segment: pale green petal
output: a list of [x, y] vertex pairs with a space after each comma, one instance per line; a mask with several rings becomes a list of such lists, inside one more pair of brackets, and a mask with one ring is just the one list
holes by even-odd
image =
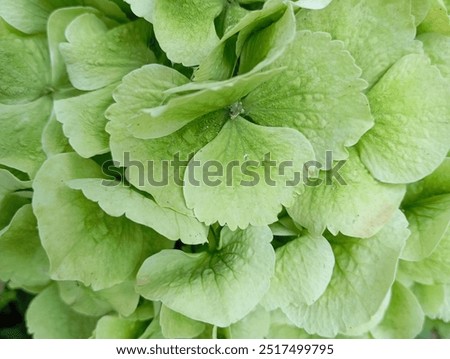
[[439, 69], [441, 73], [446, 79], [450, 81], [450, 37], [441, 34], [435, 33], [426, 33], [417, 37], [423, 44], [425, 53], [431, 58], [432, 64], [436, 65]]
[[301, 10], [297, 16], [297, 26], [298, 30], [324, 31], [330, 33], [334, 39], [342, 40], [356, 61], [357, 65], [363, 70], [363, 78], [367, 80], [371, 86], [377, 82], [384, 72], [403, 56], [410, 53], [419, 51], [419, 46], [414, 40], [416, 33], [414, 18], [411, 14], [411, 0], [336, 0], [323, 10]]
[[134, 21], [104, 32], [98, 31], [86, 38], [86, 28], [98, 26], [99, 19], [95, 15], [87, 14], [80, 16], [71, 23], [65, 32], [70, 42], [60, 44], [60, 51], [65, 61], [71, 82], [77, 88], [81, 90], [94, 90], [111, 84], [122, 79], [129, 72], [155, 60], [154, 54], [147, 46], [151, 32], [150, 25], [142, 20]]
[[262, 308], [263, 307], [258, 306], [244, 318], [225, 329], [226, 334], [228, 339], [263, 339], [268, 335], [270, 326], [270, 313]]
[[48, 121], [43, 130], [41, 139], [42, 145], [43, 150], [48, 157], [61, 153], [69, 152], [73, 152], [68, 140], [65, 136], [63, 132], [62, 125], [57, 121], [55, 113], [53, 111]]
[[[241, 99], [263, 83], [278, 75], [281, 70], [276, 68], [269, 71], [254, 73], [250, 73], [235, 77], [225, 81], [205, 83], [189, 83], [178, 88], [167, 90], [167, 95], [178, 94], [186, 91], [188, 93], [172, 98], [165, 104], [151, 108], [144, 109], [141, 114], [129, 119], [129, 124], [130, 131], [136, 138], [149, 139], [163, 137], [169, 135], [185, 126], [196, 119], [213, 112], [227, 108]], [[194, 90], [200, 91], [190, 92]]]
[[154, 19], [153, 17], [154, 15], [155, 9], [154, 11], [155, 5], [157, 0], [146, 0], [148, 1], [140, 0], [123, 0], [130, 4], [132, 10], [134, 14], [140, 17], [144, 17], [148, 21], [153, 23]]
[[236, 47], [236, 36], [231, 39], [224, 40], [219, 45], [210, 52], [208, 56], [204, 58], [194, 70], [192, 78], [196, 82], [219, 81], [229, 79], [233, 74], [237, 65]]
[[399, 255], [409, 233], [405, 217], [398, 211], [391, 221], [373, 237], [366, 239], [362, 239], [340, 236], [330, 239], [336, 261], [331, 281], [323, 295], [311, 306], [292, 304], [282, 309], [296, 325], [303, 328], [309, 333], [314, 333], [322, 336], [333, 337], [340, 333], [345, 333], [368, 322], [377, 312], [394, 281]]
[[401, 261], [401, 269], [403, 273], [413, 280], [419, 283], [428, 285], [437, 284], [450, 284], [450, 229], [446, 233], [430, 256], [418, 262]]
[[417, 297], [425, 313], [429, 318], [442, 320], [445, 322], [450, 322], [450, 285], [433, 285], [429, 286], [421, 285], [416, 285], [413, 287], [414, 293]]
[[269, 332], [266, 339], [316, 339], [321, 337], [314, 335], [308, 334], [305, 330], [294, 325], [279, 308], [278, 310], [271, 312], [271, 320]]
[[447, 156], [441, 164], [433, 173], [426, 177], [422, 180], [418, 182], [408, 185], [408, 189], [403, 203], [404, 206], [407, 206], [423, 199], [444, 194], [450, 194], [450, 158]]
[[221, 327], [225, 327], [245, 317], [258, 303], [269, 287], [269, 281], [274, 269], [275, 255], [270, 243], [272, 236], [268, 227], [250, 227], [246, 230], [233, 232], [225, 227], [221, 233], [220, 244], [216, 251], [191, 254], [176, 250], [169, 250], [163, 251], [147, 259], [139, 271], [137, 279], [137, 290], [144, 297], [151, 300], [160, 300], [169, 308], [193, 319], [213, 324]]
[[199, 244], [207, 242], [208, 228], [193, 217], [182, 214], [167, 208], [161, 207], [152, 200], [127, 187], [117, 182], [98, 179], [82, 179], [70, 181], [68, 184], [71, 188], [81, 190], [86, 197], [95, 202], [109, 215], [115, 217], [120, 217], [124, 215], [132, 221], [149, 227], [168, 238], [175, 241], [180, 239], [187, 244]]
[[[278, 20], [267, 26], [261, 29], [262, 24], [270, 20], [272, 16], [263, 16], [253, 23], [242, 29], [238, 36], [237, 43], [237, 52], [240, 53], [239, 73], [243, 73], [251, 71], [257, 71], [262, 69], [269, 65], [284, 53], [284, 51], [296, 37], [296, 24], [294, 10], [289, 6]], [[264, 9], [260, 12], [264, 15]]]
[[140, 297], [140, 303], [141, 303], [131, 315], [127, 316], [127, 319], [141, 321], [146, 321], [151, 319], [155, 317], [155, 310], [154, 303], [149, 301], [144, 300]]
[[[185, 175], [184, 193], [188, 207], [193, 209], [196, 217], [207, 225], [218, 222], [222, 225], [227, 225], [233, 230], [238, 227], [243, 229], [250, 225], [260, 226], [276, 222], [283, 205], [287, 206], [293, 203], [295, 193], [302, 190], [301, 178], [303, 166], [306, 162], [314, 159], [314, 154], [310, 144], [301, 133], [293, 129], [258, 126], [238, 116], [226, 123], [217, 137], [194, 156]], [[212, 171], [217, 174], [211, 176]]]
[[140, 339], [167, 339], [163, 336], [161, 327], [159, 321], [159, 314], [158, 316], [154, 318], [150, 324], [139, 338]]
[[0, 164], [14, 168], [26, 173], [33, 177], [40, 166], [45, 159], [45, 154], [42, 149], [41, 138], [42, 132], [50, 116], [52, 108], [52, 102], [50, 97], [43, 97], [35, 101], [27, 104], [6, 105], [0, 104], [0, 124], [1, 128], [0, 135]]
[[275, 274], [271, 281], [271, 287], [263, 302], [265, 306], [273, 309], [286, 306], [290, 304], [301, 303], [311, 305], [318, 300], [320, 296], [324, 293], [331, 279], [335, 262], [332, 248], [326, 239], [320, 236], [315, 236], [306, 234], [291, 241], [276, 250], [276, 259]]
[[388, 293], [382, 303], [375, 314], [371, 318], [368, 322], [353, 328], [346, 332], [344, 335], [348, 337], [356, 337], [370, 333], [370, 330], [374, 328], [382, 321], [389, 306], [391, 299], [392, 292], [390, 289]]
[[[290, 21], [293, 14], [291, 7], [287, 7], [282, 0], [276, 0], [265, 3], [262, 9], [253, 11], [249, 11], [232, 26], [226, 28], [220, 42], [210, 54], [201, 61], [198, 68], [194, 73], [195, 81], [218, 80], [224, 80], [230, 77], [234, 71], [237, 64], [237, 59], [240, 55], [247, 39], [254, 33], [263, 32], [264, 34], [260, 46], [264, 44], [263, 48], [267, 49], [266, 44], [271, 44], [269, 53], [263, 50], [264, 55], [271, 55], [263, 62], [269, 63], [281, 54], [283, 49], [287, 46], [290, 38], [295, 34], [295, 22]], [[280, 19], [284, 20], [281, 25], [277, 23]], [[260, 68], [265, 67], [262, 63]], [[260, 60], [263, 57], [258, 56]], [[232, 8], [231, 4], [228, 9]], [[266, 31], [264, 29], [271, 28]], [[246, 60], [253, 60], [249, 58]]]
[[415, 18], [415, 22], [416, 26], [423, 22], [429, 11], [432, 4], [433, 0], [412, 0], [411, 4], [412, 6], [412, 14]]
[[51, 277], [56, 280], [76, 280], [97, 290], [111, 287], [123, 281], [133, 274], [145, 256], [153, 252], [145, 247], [145, 242], [151, 243], [155, 238], [155, 233], [148, 228], [134, 223], [123, 217], [119, 218], [111, 217], [106, 214], [94, 203], [85, 198], [83, 194], [66, 186], [65, 182], [80, 178], [99, 178], [103, 176], [99, 166], [93, 161], [83, 159], [73, 153], [55, 155], [47, 160], [40, 169], [33, 184], [34, 191], [33, 208], [38, 221], [39, 231], [42, 243], [50, 260], [50, 269]]
[[31, 188], [31, 181], [21, 181], [10, 172], [5, 169], [0, 169], [0, 202], [9, 194], [18, 191], [25, 190]]
[[27, 204], [18, 210], [7, 227], [0, 231], [0, 279], [6, 282], [11, 280], [16, 285], [32, 288], [43, 288], [49, 281], [49, 265], [47, 257], [40, 243], [36, 220], [32, 211], [31, 205]]
[[48, 19], [52, 12], [58, 8], [75, 6], [79, 5], [86, 6], [90, 6], [96, 8], [110, 17], [119, 21], [124, 21], [127, 17], [114, 2], [107, 0], [0, 0], [0, 17], [4, 18], [9, 24], [23, 32], [28, 34], [41, 33], [45, 32]]
[[410, 224], [411, 235], [408, 239], [405, 247], [402, 253], [402, 259], [413, 261], [419, 261], [429, 256], [436, 248], [450, 226], [450, 194], [427, 198], [404, 208], [405, 213]]
[[21, 31], [29, 34], [45, 32], [46, 31], [47, 19], [52, 11], [60, 7], [71, 6], [75, 2], [72, 0], [0, 0], [0, 16], [5, 19], [8, 23]]
[[89, 288], [77, 282], [67, 281], [63, 281], [57, 282], [61, 298], [68, 305], [74, 310], [84, 315], [99, 316], [106, 314], [113, 310], [124, 316], [129, 316], [136, 310], [139, 300], [139, 295], [134, 291], [134, 281], [128, 280], [110, 288], [104, 289], [96, 292]]
[[61, 300], [57, 287], [55, 284], [46, 289], [33, 299], [28, 308], [26, 315], [26, 324], [29, 331], [35, 339], [86, 339], [90, 337], [95, 327], [96, 318], [86, 316], [76, 313]]
[[442, 0], [432, 0], [431, 6], [425, 18], [419, 26], [418, 31], [419, 34], [426, 33], [439, 33], [445, 35], [450, 35], [450, 19], [449, 15], [448, 10], [445, 4]]
[[31, 203], [32, 191], [19, 191], [17, 192], [9, 193], [3, 196], [2, 200], [0, 202], [0, 230], [4, 228], [9, 225], [12, 219], [18, 210], [23, 206]]
[[[445, 312], [449, 311], [448, 314], [450, 316], [450, 285], [429, 285], [415, 284], [411, 289], [418, 300], [426, 316], [432, 319], [437, 319]], [[450, 317], [445, 320], [450, 322]]]
[[155, 34], [160, 46], [167, 54], [167, 56], [172, 62], [181, 63], [186, 66], [191, 66], [198, 65], [203, 58], [215, 47], [219, 40], [214, 24], [214, 19], [222, 12], [225, 2], [221, 0], [211, 0], [207, 1], [199, 0], [159, 0], [155, 1], [139, 0], [127, 0], [132, 6], [132, 10], [139, 16], [143, 16], [149, 21], [153, 23]]
[[[168, 136], [153, 140], [144, 140], [136, 138], [128, 132], [127, 121], [146, 106], [158, 106], [165, 98], [164, 90], [187, 83], [188, 79], [173, 69], [159, 65], [152, 64], [135, 71], [126, 76], [121, 84], [114, 93], [114, 98], [117, 103], [112, 105], [107, 111], [106, 116], [110, 120], [106, 129], [110, 136], [110, 145], [113, 159], [121, 166], [127, 168], [126, 175], [131, 184], [137, 188], [152, 194], [159, 205], [173, 209], [184, 214], [192, 215], [192, 211], [187, 209], [182, 190], [182, 181], [186, 165], [191, 156], [214, 138], [219, 131], [228, 114], [224, 112], [207, 115], [197, 120]], [[168, 165], [178, 156], [179, 161], [186, 161], [185, 165], [177, 170], [175, 166]], [[166, 178], [167, 185], [156, 184]], [[168, 169], [164, 176], [164, 168], [166, 164]], [[147, 179], [154, 179], [153, 183]]]
[[107, 121], [104, 114], [107, 108], [113, 103], [112, 93], [118, 84], [116, 84], [94, 91], [83, 94], [79, 96], [58, 100], [54, 104], [54, 110], [58, 121], [63, 124], [63, 130], [71, 145], [79, 155], [85, 158], [89, 158], [99, 154], [103, 154], [109, 152], [109, 137], [105, 129]]
[[111, 315], [100, 318], [94, 331], [95, 339], [137, 339], [144, 330], [146, 326], [146, 322], [135, 321]]
[[205, 324], [201, 322], [191, 319], [183, 315], [172, 310], [164, 305], [162, 304], [160, 314], [160, 322], [162, 333], [165, 338], [172, 339], [184, 339], [197, 337], [199, 335], [205, 330]]
[[113, 309], [110, 303], [97, 293], [103, 292], [95, 292], [78, 282], [70, 281], [58, 281], [57, 284], [60, 296], [63, 302], [76, 312], [88, 316], [102, 316], [112, 311]]
[[425, 317], [420, 305], [418, 301], [412, 292], [401, 284], [397, 282], [393, 284], [391, 300], [388, 308], [383, 319], [380, 324], [371, 330], [371, 334], [376, 338], [381, 339], [413, 339], [421, 332]]
[[361, 140], [359, 144], [360, 155], [363, 162], [375, 178], [381, 181], [391, 183], [410, 183], [421, 179], [435, 170], [445, 158], [450, 146], [450, 104], [448, 100], [450, 96], [450, 87], [440, 74], [436, 67], [431, 66], [426, 56], [422, 55], [408, 55], [396, 63], [372, 89], [368, 96], [375, 119], [375, 125]]
[[[220, 15], [220, 17], [215, 19], [216, 32], [217, 32], [220, 38], [222, 34], [226, 34], [228, 30], [235, 26], [237, 24], [247, 15], [252, 11], [239, 6], [241, 5], [237, 2], [228, 2], [225, 8]], [[219, 24], [217, 23], [219, 19]]]
[[302, 231], [302, 227], [295, 224], [291, 218], [287, 216], [280, 218], [279, 221], [274, 223], [269, 226], [274, 236], [283, 236], [281, 237], [290, 236], [298, 236]]
[[[333, 0], [298, 0], [292, 2], [297, 6], [307, 9], [311, 9], [318, 10], [322, 9], [328, 6], [332, 1]], [[339, 1], [341, 0], [336, 0]]]
[[58, 87], [68, 85], [69, 81], [64, 60], [59, 50], [59, 44], [67, 41], [65, 35], [65, 30], [72, 21], [79, 16], [88, 13], [95, 14], [104, 21], [108, 19], [102, 17], [104, 15], [96, 9], [87, 7], [71, 7], [69, 8], [64, 8], [56, 10], [49, 16], [47, 26], [47, 34], [50, 53], [50, 57], [52, 68], [52, 85]]
[[366, 87], [366, 82], [360, 79], [360, 69], [354, 64], [354, 60], [344, 48], [342, 42], [331, 40], [328, 34], [304, 31], [297, 33], [296, 39], [287, 49], [284, 55], [266, 69], [273, 69], [287, 67], [285, 71], [260, 86], [249, 94], [242, 102], [246, 114], [259, 124], [273, 126], [285, 126], [298, 129], [312, 142], [318, 161], [325, 164], [325, 152], [332, 149], [334, 160], [344, 159], [348, 157], [345, 147], [354, 145], [367, 130], [372, 127], [373, 123], [366, 97], [361, 93]]
[[50, 85], [51, 80], [50, 63], [46, 37], [42, 35], [30, 36], [11, 35], [6, 37], [0, 36], [0, 76], [1, 80], [0, 85], [0, 103], [12, 104], [33, 101], [44, 95], [51, 92]]
[[322, 234], [326, 228], [334, 235], [340, 233], [354, 237], [367, 238], [373, 236], [390, 220], [400, 205], [406, 189], [404, 185], [393, 185], [381, 183], [374, 179], [362, 163], [356, 151], [351, 148], [349, 159], [338, 173], [344, 184], [334, 179], [331, 171], [321, 171], [319, 177], [321, 183], [313, 182], [311, 186], [306, 186], [303, 194], [297, 197], [294, 205], [287, 210], [290, 216], [298, 223], [313, 233]]

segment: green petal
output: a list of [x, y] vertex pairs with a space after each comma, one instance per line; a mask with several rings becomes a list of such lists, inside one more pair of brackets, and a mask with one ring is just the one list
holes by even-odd
[[32, 191], [18, 191], [20, 192], [15, 192], [4, 195], [0, 202], [0, 230], [4, 228], [9, 225], [17, 211], [23, 206], [31, 203]]
[[[243, 229], [250, 225], [260, 226], [276, 222], [283, 205], [287, 206], [293, 203], [295, 193], [302, 190], [301, 177], [303, 166], [307, 161], [315, 158], [310, 144], [301, 133], [289, 128], [272, 128], [255, 125], [239, 116], [227, 122], [217, 137], [194, 156], [185, 175], [184, 193], [188, 207], [193, 209], [197, 218], [208, 225], [218, 221], [222, 225], [226, 224], [233, 230], [238, 227]], [[213, 171], [217, 175], [210, 175]]]
[[371, 334], [376, 338], [383, 339], [413, 339], [421, 332], [425, 317], [420, 305], [418, 301], [412, 292], [401, 284], [397, 282], [393, 284], [391, 300], [388, 308], [383, 319], [379, 325], [371, 330]]
[[328, 6], [332, 1], [333, 0], [298, 0], [292, 2], [297, 6], [307, 9], [311, 9], [318, 10], [322, 9]]
[[369, 99], [376, 124], [360, 141], [359, 148], [362, 161], [370, 171], [374, 177], [381, 181], [391, 183], [410, 183], [421, 179], [435, 170], [445, 158], [449, 149], [450, 125], [450, 106], [448, 100], [450, 96], [450, 88], [447, 83], [442, 77], [436, 67], [430, 65], [429, 61], [424, 55], [408, 55], [394, 65], [369, 93]]
[[131, 9], [136, 16], [143, 17], [149, 22], [153, 22], [154, 20], [153, 16], [155, 11], [154, 8], [157, 0], [149, 0], [145, 1], [141, 0], [125, 0], [131, 7]]
[[408, 220], [410, 224], [411, 234], [402, 253], [402, 259], [410, 261], [419, 261], [431, 255], [436, 248], [450, 226], [450, 195], [441, 195], [422, 200], [404, 208]]
[[89, 317], [76, 313], [62, 301], [59, 295], [58, 290], [56, 285], [52, 285], [46, 289], [33, 299], [28, 308], [26, 315], [26, 322], [28, 330], [35, 339], [86, 339], [90, 337], [95, 327], [96, 318]]
[[429, 11], [433, 0], [412, 0], [412, 14], [415, 18], [415, 22], [416, 26], [423, 22]]
[[34, 36], [23, 36], [12, 34], [6, 37], [0, 36], [0, 47], [2, 50], [0, 53], [0, 78], [2, 79], [0, 83], [0, 103], [12, 104], [33, 101], [42, 96], [50, 92], [50, 84], [51, 80], [50, 63], [46, 38], [42, 35]]
[[141, 303], [131, 315], [127, 316], [127, 319], [141, 321], [146, 321], [154, 318], [155, 316], [155, 306], [153, 302], [147, 301], [140, 298], [140, 303]]
[[108, 0], [0, 0], [0, 17], [4, 18], [7, 22], [19, 30], [28, 34], [41, 33], [46, 31], [47, 20], [52, 12], [58, 8], [75, 6], [80, 5], [87, 6], [91, 6], [98, 9], [112, 18], [122, 21], [126, 19], [125, 15], [116, 4]]
[[82, 314], [92, 316], [101, 316], [113, 310], [124, 316], [129, 316], [136, 310], [140, 296], [134, 291], [134, 282], [130, 281], [126, 281], [110, 288], [104, 289], [96, 292], [89, 288], [77, 282], [65, 281], [59, 281], [58, 286], [62, 300], [74, 310]]
[[111, 315], [101, 317], [97, 324], [94, 334], [95, 334], [95, 339], [135, 339], [139, 337], [144, 330], [146, 326], [146, 322], [135, 321]]
[[0, 202], [9, 194], [18, 191], [28, 189], [31, 187], [31, 181], [21, 181], [10, 172], [4, 169], [0, 169]]
[[136, 15], [144, 17], [153, 24], [156, 37], [162, 49], [166, 52], [168, 57], [172, 62], [181, 63], [186, 66], [191, 66], [198, 65], [203, 58], [210, 52], [219, 41], [214, 24], [214, 19], [222, 12], [224, 5], [223, 0], [211, 0], [207, 1], [195, 0], [180, 0], [175, 2], [171, 0], [146, 1], [142, 0], [126, 0], [132, 5], [132, 9]]
[[47, 26], [47, 32], [51, 63], [52, 67], [52, 84], [57, 87], [65, 86], [69, 85], [69, 81], [65, 63], [59, 49], [59, 44], [65, 42], [66, 42], [65, 31], [69, 24], [79, 16], [87, 13], [94, 14], [101, 18], [103, 14], [94, 8], [84, 7], [71, 7], [69, 8], [64, 8], [56, 10], [49, 15]]
[[278, 310], [271, 312], [271, 320], [269, 332], [266, 339], [317, 339], [321, 337], [314, 335], [308, 334], [305, 330], [294, 325], [279, 308]]
[[222, 35], [227, 33], [228, 30], [237, 24], [247, 15], [252, 11], [242, 7], [238, 2], [227, 2], [222, 12], [219, 16], [215, 21], [216, 32], [222, 40], [223, 36]]
[[227, 339], [263, 339], [268, 335], [270, 326], [270, 313], [263, 309], [262, 307], [258, 306], [246, 316], [244, 318], [225, 329]]
[[82, 193], [68, 188], [65, 183], [73, 179], [84, 178], [101, 178], [102, 174], [99, 166], [92, 161], [83, 159], [72, 153], [53, 156], [43, 164], [33, 184], [34, 191], [33, 208], [37, 218], [42, 243], [50, 260], [50, 272], [53, 279], [58, 280], [78, 280], [87, 286], [92, 285], [93, 290], [98, 290], [111, 287], [126, 280], [137, 269], [145, 255], [151, 253], [148, 248], [144, 247], [145, 242], [151, 243], [156, 239], [154, 232], [147, 228], [134, 223], [122, 217], [118, 218], [108, 216], [94, 203], [85, 198]]
[[68, 140], [65, 136], [63, 132], [62, 125], [57, 121], [55, 113], [53, 111], [48, 121], [43, 130], [41, 139], [42, 145], [43, 150], [48, 157], [61, 153], [69, 152], [73, 152]]
[[177, 212], [170, 209], [161, 207], [152, 200], [127, 187], [117, 182], [98, 179], [83, 179], [70, 181], [68, 185], [74, 189], [82, 190], [86, 198], [98, 203], [101, 208], [109, 215], [115, 217], [120, 217], [124, 215], [132, 221], [149, 227], [166, 237], [175, 241], [180, 239], [187, 244], [199, 244], [207, 242], [208, 229], [194, 218]]
[[373, 124], [366, 97], [361, 93], [366, 87], [365, 81], [359, 79], [360, 71], [347, 51], [345, 51], [341, 42], [331, 40], [328, 34], [304, 31], [298, 33], [295, 41], [289, 46], [284, 55], [266, 69], [270, 69], [287, 67], [285, 71], [260, 86], [249, 94], [243, 101], [243, 106], [246, 112], [253, 120], [259, 124], [271, 126], [286, 126], [298, 129], [312, 142], [318, 161], [325, 164], [325, 154], [326, 150], [332, 150], [334, 159], [344, 159], [348, 157], [345, 147], [354, 145]]
[[405, 206], [407, 206], [423, 199], [444, 194], [450, 194], [450, 159], [448, 156], [437, 169], [431, 174], [426, 177], [422, 180], [409, 185], [403, 204]]
[[[66, 36], [70, 43], [60, 43], [60, 51], [65, 61], [71, 82], [79, 90], [94, 90], [115, 83], [131, 71], [155, 60], [154, 54], [147, 46], [151, 32], [149, 23], [140, 20], [128, 23], [107, 31], [106, 26], [101, 30], [101, 20], [93, 14], [86, 14], [80, 16], [73, 21], [66, 30]], [[93, 32], [86, 35], [88, 29]]]
[[63, 130], [71, 145], [79, 155], [85, 158], [89, 158], [99, 154], [103, 154], [109, 152], [109, 137], [105, 129], [107, 121], [104, 114], [106, 110], [113, 102], [112, 93], [117, 84], [116, 84], [78, 96], [55, 101], [54, 110], [58, 121], [63, 124]]
[[450, 37], [441, 34], [435, 33], [426, 33], [417, 37], [423, 44], [425, 52], [430, 58], [433, 64], [437, 66], [444, 77], [448, 80], [450, 80]]
[[[220, 130], [221, 126], [225, 120], [225, 113], [217, 112], [203, 117], [168, 136], [153, 140], [145, 140], [137, 139], [129, 133], [123, 123], [110, 123], [107, 130], [111, 135], [111, 148], [114, 160], [122, 166], [127, 168], [126, 176], [132, 185], [151, 194], [159, 205], [166, 207], [187, 215], [192, 216], [192, 211], [187, 208], [182, 190], [182, 185], [185, 169], [191, 156], [214, 138]], [[176, 163], [181, 164], [178, 168]]]
[[154, 318], [150, 324], [145, 330], [143, 334], [138, 338], [140, 339], [167, 339], [163, 336], [161, 327], [159, 321], [159, 314], [158, 316]]
[[[110, 121], [107, 126], [107, 132], [111, 135], [110, 143], [113, 159], [127, 169], [126, 176], [132, 185], [153, 195], [157, 203], [164, 207], [171, 208], [184, 214], [192, 215], [192, 211], [187, 209], [182, 190], [182, 181], [186, 165], [191, 156], [214, 138], [228, 115], [224, 112], [210, 114], [197, 120], [168, 136], [152, 140], [144, 140], [136, 138], [128, 132], [128, 120], [146, 106], [158, 106], [165, 98], [164, 90], [187, 83], [188, 79], [173, 69], [156, 64], [145, 66], [127, 75], [114, 94], [115, 103], [107, 111], [106, 116]], [[177, 159], [186, 163], [178, 169], [168, 163]], [[163, 183], [163, 179], [167, 182], [165, 186], [154, 182]], [[164, 169], [165, 164], [168, 168], [165, 174]]]
[[431, 255], [422, 260], [417, 262], [401, 261], [401, 270], [411, 279], [419, 283], [428, 285], [437, 284], [450, 284], [450, 277], [448, 273], [450, 273], [450, 230], [449, 229], [440, 241], [438, 246], [434, 250]]
[[384, 299], [380, 306], [376, 312], [369, 321], [362, 324], [351, 329], [344, 334], [347, 337], [359, 337], [362, 335], [370, 335], [371, 340], [372, 338], [370, 334], [369, 334], [371, 330], [381, 323], [385, 315], [390, 303], [392, 295], [392, 290], [390, 289]]
[[445, 4], [442, 0], [432, 0], [431, 6], [425, 18], [419, 26], [417, 30], [419, 34], [426, 33], [439, 33], [445, 35], [450, 35], [450, 19], [449, 15], [448, 10]]
[[[261, 60], [267, 56], [259, 68], [260, 69], [282, 54], [283, 51], [295, 34], [295, 20], [292, 19], [293, 12], [291, 7], [287, 7], [281, 0], [274, 0], [276, 1], [267, 2], [262, 9], [248, 12], [238, 22], [226, 29], [224, 34], [219, 44], [200, 63], [198, 67], [194, 72], [195, 81], [220, 80], [225, 80], [231, 77], [237, 65], [237, 58], [240, 56], [247, 39], [252, 38], [253, 34], [261, 33], [257, 40], [260, 40], [259, 45], [264, 44], [263, 50], [251, 48], [259, 53], [249, 54], [245, 59], [241, 59], [241, 73], [245, 72], [244, 69], [248, 71], [251, 67], [244, 64], [249, 62], [253, 64], [253, 60]], [[233, 6], [231, 4], [228, 9]]]
[[47, 20], [51, 12], [59, 7], [70, 6], [74, 3], [70, 0], [0, 0], [0, 16], [5, 19], [8, 23], [21, 31], [29, 34], [45, 32], [46, 30]]
[[349, 159], [342, 168], [340, 175], [342, 183], [332, 178], [334, 173], [321, 171], [319, 177], [322, 182], [318, 185], [306, 186], [303, 194], [297, 198], [294, 206], [289, 208], [288, 212], [295, 221], [313, 233], [322, 234], [326, 228], [334, 235], [340, 233], [354, 237], [367, 238], [373, 236], [390, 220], [399, 206], [405, 193], [405, 186], [384, 184], [375, 180], [361, 162], [356, 151], [351, 149]]
[[356, 61], [357, 65], [363, 70], [363, 77], [371, 85], [375, 84], [387, 69], [403, 56], [409, 53], [419, 51], [419, 46], [414, 40], [416, 33], [414, 18], [411, 14], [411, 0], [373, 0], [369, 1], [355, 0], [336, 0], [323, 10], [316, 11], [302, 10], [297, 14], [297, 26], [298, 30], [324, 31], [330, 33], [334, 39], [342, 40]]
[[[241, 99], [263, 83], [280, 73], [280, 69], [272, 69], [274, 70], [257, 73], [250, 73], [235, 77], [225, 81], [205, 83], [189, 83], [184, 86], [166, 91], [167, 94], [175, 94], [187, 92], [187, 94], [182, 95], [171, 98], [166, 104], [152, 108], [144, 109], [141, 114], [131, 118], [130, 131], [135, 137], [145, 139], [151, 139], [166, 136], [180, 129], [201, 116], [223, 109], [232, 105]], [[193, 92], [187, 91], [200, 90]]]
[[52, 107], [52, 100], [48, 97], [43, 97], [35, 101], [27, 104], [7, 105], [0, 104], [0, 122], [2, 130], [0, 133], [0, 163], [27, 173], [33, 177], [45, 158], [41, 143], [41, 138], [42, 132], [50, 116]]
[[6, 282], [11, 280], [16, 285], [29, 288], [43, 288], [49, 281], [48, 269], [49, 265], [47, 257], [40, 243], [36, 220], [31, 209], [31, 205], [27, 204], [19, 209], [12, 219], [11, 223], [7, 227], [0, 231], [0, 279]]
[[273, 239], [268, 227], [250, 227], [246, 230], [233, 232], [226, 228], [222, 229], [220, 243], [217, 251], [210, 253], [206, 252], [195, 254], [189, 254], [176, 250], [166, 250], [147, 259], [139, 271], [138, 276], [137, 290], [144, 297], [151, 300], [159, 300], [171, 309], [193, 319], [225, 327], [245, 317], [257, 304], [268, 289], [270, 278], [273, 274], [275, 255], [269, 240]]
[[[292, 7], [287, 7], [283, 15], [279, 19], [268, 26], [261, 29], [262, 25], [269, 20], [273, 16], [263, 16], [248, 26], [242, 29], [238, 36], [237, 43], [237, 51], [240, 55], [239, 73], [244, 73], [252, 70], [255, 71], [262, 69], [273, 62], [276, 59], [281, 56], [290, 43], [296, 38], [296, 26], [295, 15]], [[260, 12], [264, 15], [264, 9]]]
[[205, 324], [189, 318], [183, 315], [172, 310], [164, 305], [162, 305], [160, 315], [160, 322], [162, 333], [165, 338], [172, 339], [184, 339], [197, 337], [199, 335], [205, 330]]
[[322, 336], [333, 337], [340, 333], [346, 333], [352, 329], [370, 321], [377, 312], [388, 292], [394, 280], [399, 256], [402, 248], [409, 233], [407, 229], [407, 222], [403, 215], [398, 211], [391, 221], [373, 237], [366, 239], [362, 239], [340, 236], [330, 239], [336, 261], [331, 281], [323, 295], [316, 302], [310, 306], [302, 304], [298, 305], [292, 304], [282, 309], [296, 325], [303, 328], [309, 333], [315, 333]]
[[320, 236], [313, 236], [308, 234], [299, 237], [276, 250], [276, 259], [275, 274], [271, 282], [270, 290], [264, 300], [264, 305], [274, 309], [278, 307], [284, 307], [292, 303], [300, 303], [311, 305], [318, 300], [320, 296], [324, 293], [331, 279], [335, 262], [332, 248], [326, 239]]
[[427, 285], [415, 284], [412, 288], [413, 291], [424, 311], [427, 316], [432, 319], [439, 319], [448, 322], [450, 321], [450, 285]]

